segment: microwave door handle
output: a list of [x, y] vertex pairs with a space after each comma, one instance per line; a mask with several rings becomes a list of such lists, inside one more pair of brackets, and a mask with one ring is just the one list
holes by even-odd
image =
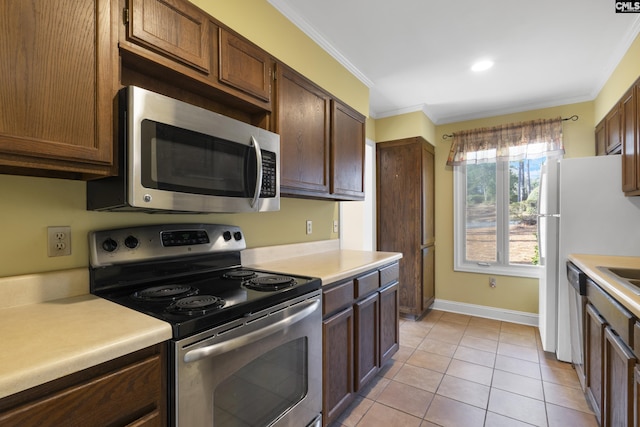
[[296, 312], [278, 321], [261, 328], [237, 337], [201, 348], [188, 351], [184, 356], [184, 362], [189, 363], [197, 361], [205, 358], [214, 356], [234, 350], [266, 337], [280, 330], [285, 329], [309, 316], [319, 308], [320, 304], [320, 297], [298, 304]]
[[257, 140], [252, 135], [251, 140], [252, 145], [254, 148], [256, 153], [257, 163], [256, 183], [255, 192], [252, 200], [249, 205], [254, 209], [257, 205], [258, 201], [261, 191], [263, 174], [261, 149]]

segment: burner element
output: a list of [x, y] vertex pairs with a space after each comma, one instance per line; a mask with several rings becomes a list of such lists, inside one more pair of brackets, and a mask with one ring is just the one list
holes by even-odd
[[165, 285], [146, 288], [135, 292], [132, 296], [135, 299], [151, 301], [174, 301], [181, 298], [190, 296], [198, 293], [197, 289], [189, 286], [172, 284], [170, 285]]
[[219, 297], [210, 295], [197, 295], [183, 298], [176, 301], [167, 308], [167, 310], [176, 313], [191, 315], [201, 315], [211, 310], [223, 307], [225, 303], [225, 300]]
[[286, 276], [275, 275], [266, 276], [255, 278], [248, 281], [244, 284], [247, 287], [254, 290], [263, 291], [275, 291], [293, 286], [297, 283], [292, 277]]
[[226, 279], [237, 279], [244, 280], [256, 277], [257, 275], [258, 274], [251, 270], [233, 270], [235, 271], [230, 271], [224, 274], [222, 277]]

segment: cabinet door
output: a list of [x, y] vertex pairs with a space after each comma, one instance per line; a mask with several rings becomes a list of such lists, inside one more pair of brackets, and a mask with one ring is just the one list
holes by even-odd
[[[109, 0], [76, 0], [57, 1], [54, 7], [49, 1], [36, 0], [32, 1], [0, 1], [0, 14], [3, 18], [2, 41], [0, 45], [0, 98], [2, 102], [0, 117], [0, 172], [36, 175], [51, 175], [77, 179], [109, 175], [111, 171], [113, 153], [112, 104], [115, 95], [114, 68], [115, 61], [110, 29], [112, 15], [116, 13]], [[52, 175], [44, 171], [55, 171]]]
[[422, 312], [422, 259], [421, 255], [422, 217], [421, 155], [422, 151], [421, 145], [413, 138], [403, 140], [379, 143], [376, 145], [377, 153], [377, 228], [378, 250], [383, 251], [403, 252], [403, 257], [400, 261], [400, 308], [402, 313], [418, 317]]
[[396, 282], [380, 290], [380, 366], [384, 365], [399, 349], [399, 284]]
[[[166, 424], [166, 368], [164, 346], [157, 345], [105, 363], [34, 388], [13, 396], [0, 400], [0, 426], [95, 426], [118, 425], [161, 426]], [[4, 411], [5, 402], [11, 409]], [[27, 401], [22, 403], [21, 398]]]
[[422, 249], [422, 306], [423, 310], [428, 308], [433, 302], [435, 298], [435, 246], [430, 246]]
[[607, 154], [615, 153], [620, 151], [622, 141], [621, 120], [621, 111], [620, 106], [618, 103], [607, 115], [605, 118], [605, 145]]
[[360, 301], [355, 304], [355, 391], [359, 390], [370, 380], [376, 375], [379, 364], [379, 331], [380, 305], [378, 292], [374, 292], [372, 295]]
[[429, 246], [435, 244], [435, 154], [434, 149], [429, 143], [422, 143], [422, 163], [421, 168], [423, 192], [422, 193], [422, 217], [423, 221], [422, 228], [422, 245]]
[[133, 42], [162, 53], [177, 61], [208, 74], [211, 66], [211, 53], [209, 33], [209, 20], [207, 16], [189, 2], [180, 0], [129, 0], [129, 16], [128, 39]]
[[331, 118], [331, 194], [341, 199], [352, 200], [364, 200], [364, 169], [365, 147], [365, 117], [354, 110], [338, 101], [334, 100], [331, 103], [332, 107]]
[[640, 369], [638, 364], [634, 369], [633, 386], [634, 389], [633, 396], [634, 426], [636, 427], [640, 426]]
[[586, 304], [585, 327], [585, 363], [586, 393], [597, 418], [600, 423], [603, 420], [601, 418], [603, 406], [603, 377], [604, 355], [604, 331], [606, 324], [604, 320], [590, 303]]
[[353, 325], [354, 315], [353, 308], [350, 307], [323, 321], [323, 426], [329, 425], [354, 399], [354, 350]]
[[632, 426], [633, 420], [633, 391], [634, 375], [633, 370], [637, 360], [629, 348], [611, 328], [607, 327], [605, 331], [604, 349], [605, 359], [604, 382], [605, 386], [604, 393], [603, 415], [601, 425], [605, 427], [613, 427]]
[[302, 76], [287, 67], [277, 64], [277, 92], [276, 133], [280, 133], [281, 143], [281, 193], [290, 195], [325, 196], [329, 194], [330, 112], [330, 98], [326, 93]]
[[635, 86], [632, 86], [625, 94], [620, 101], [622, 129], [622, 150], [621, 154], [622, 162], [622, 190], [625, 192], [630, 192], [638, 190], [637, 163], [636, 136], [636, 122], [637, 118], [636, 105]]
[[595, 131], [596, 153], [597, 156], [606, 155], [606, 148], [605, 123], [604, 119], [596, 126]]
[[246, 40], [231, 33], [223, 28], [219, 28], [219, 75], [220, 81], [265, 101], [269, 102], [271, 98], [271, 79], [272, 61], [268, 54], [250, 43]]

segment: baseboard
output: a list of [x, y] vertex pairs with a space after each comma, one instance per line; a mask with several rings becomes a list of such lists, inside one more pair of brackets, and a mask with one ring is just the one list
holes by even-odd
[[502, 309], [486, 306], [436, 299], [432, 305], [432, 309], [485, 318], [538, 327], [538, 314]]

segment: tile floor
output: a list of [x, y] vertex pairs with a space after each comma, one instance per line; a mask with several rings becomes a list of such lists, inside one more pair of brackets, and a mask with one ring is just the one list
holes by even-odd
[[557, 361], [552, 354], [543, 352], [537, 328], [493, 320], [433, 310], [420, 321], [400, 320], [400, 349], [370, 384], [358, 393], [356, 400], [331, 427], [420, 427], [443, 426], [469, 427], [480, 426], [540, 426], [585, 427], [598, 426], [595, 417], [584, 397], [574, 370], [570, 364]]

